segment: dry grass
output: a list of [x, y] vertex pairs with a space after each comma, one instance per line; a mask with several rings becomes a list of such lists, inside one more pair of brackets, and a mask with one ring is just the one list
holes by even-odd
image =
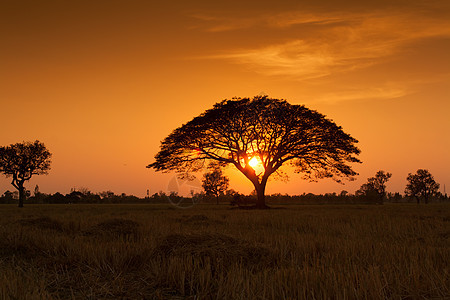
[[224, 206], [197, 206], [189, 210], [175, 210], [170, 206], [140, 205], [29, 205], [22, 209], [7, 205], [0, 206], [0, 299], [263, 299], [332, 299], [386, 298], [399, 299], [450, 298], [450, 206], [435, 205], [334, 206], [289, 206], [283, 210], [251, 211], [231, 210]]
[[63, 227], [61, 222], [55, 220], [49, 217], [37, 217], [39, 218], [35, 218], [21, 219], [16, 222], [23, 226], [47, 230], [63, 231]]
[[176, 257], [192, 257], [200, 260], [203, 262], [208, 261], [212, 268], [218, 271], [227, 269], [233, 265], [240, 265], [246, 268], [259, 269], [277, 266], [278, 261], [278, 257], [271, 251], [265, 247], [252, 245], [248, 242], [236, 239], [227, 235], [219, 234], [201, 233], [203, 234], [173, 234], [166, 236], [158, 243], [153, 252], [153, 255], [165, 258]]
[[84, 231], [85, 235], [104, 236], [109, 238], [114, 237], [123, 237], [125, 238], [132, 237], [136, 238], [138, 234], [139, 225], [140, 224], [132, 220], [124, 219], [119, 219], [115, 218], [113, 219], [109, 219], [101, 222]]

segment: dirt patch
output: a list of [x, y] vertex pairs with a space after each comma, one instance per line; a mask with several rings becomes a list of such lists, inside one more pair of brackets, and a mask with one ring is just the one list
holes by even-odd
[[208, 257], [213, 264], [219, 264], [225, 266], [229, 266], [234, 263], [237, 263], [247, 267], [268, 267], [277, 265], [278, 259], [272, 251], [262, 246], [257, 245], [253, 245], [246, 241], [236, 239], [227, 235], [203, 233], [201, 234], [175, 234], [169, 235], [161, 239], [158, 245], [154, 250], [152, 254], [163, 257], [179, 256], [177, 257], [190, 256], [203, 259]]
[[40, 218], [25, 219], [19, 220], [18, 223], [23, 226], [31, 227], [46, 230], [52, 230], [61, 232], [63, 231], [63, 227], [62, 223], [49, 217], [38, 217]]
[[83, 232], [86, 235], [106, 236], [123, 237], [137, 237], [138, 231], [140, 224], [134, 221], [125, 219], [111, 219], [102, 222]]

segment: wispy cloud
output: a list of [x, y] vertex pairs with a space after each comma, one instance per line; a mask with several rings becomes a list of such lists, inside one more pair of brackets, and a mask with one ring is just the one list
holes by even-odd
[[256, 25], [260, 20], [260, 18], [234, 18], [220, 17], [208, 14], [193, 13], [195, 14], [190, 14], [190, 17], [202, 22], [199, 24], [197, 24], [191, 27], [191, 29], [200, 29], [207, 32], [223, 32], [237, 30], [252, 27]]
[[233, 31], [255, 27], [278, 28], [285, 28], [296, 25], [312, 24], [319, 25], [325, 25], [342, 22], [343, 18], [335, 15], [331, 16], [318, 15], [316, 14], [301, 12], [303, 13], [289, 12], [291, 13], [271, 14], [265, 14], [253, 16], [239, 17], [233, 17], [217, 16], [210, 14], [204, 14], [196, 13], [190, 14], [190, 17], [202, 22], [192, 27], [193, 28], [200, 29], [207, 32], [218, 32]]
[[[289, 30], [292, 37], [290, 41], [279, 44], [271, 44], [261, 47], [250, 49], [234, 49], [207, 57], [209, 58], [229, 60], [236, 63], [246, 65], [258, 72], [268, 75], [288, 76], [297, 79], [305, 79], [316, 78], [363, 68], [382, 62], [403, 50], [410, 44], [427, 38], [440, 37], [450, 37], [450, 20], [427, 17], [412, 14], [390, 13], [314, 15], [301, 12], [292, 12], [264, 18], [264, 26]], [[313, 35], [297, 37], [302, 35], [295, 27], [301, 24], [321, 25], [316, 27]], [[247, 23], [236, 23], [230, 20], [227, 26], [235, 29], [256, 24], [261, 24], [262, 20], [259, 17], [257, 21], [247, 20]], [[215, 27], [217, 31], [221, 27]]]
[[330, 67], [336, 65], [335, 58], [330, 55], [326, 49], [317, 47], [310, 43], [307, 43], [301, 40], [295, 40], [291, 42], [279, 45], [273, 45], [256, 49], [239, 50], [231, 51], [228, 53], [209, 56], [211, 58], [232, 60], [234, 62], [248, 65], [257, 71], [269, 75], [286, 75], [304, 78], [313, 78], [325, 76], [330, 73]]
[[385, 83], [376, 85], [376, 84], [369, 85], [367, 84], [348, 86], [340, 86], [333, 92], [320, 93], [320, 94], [314, 96], [313, 102], [319, 102], [331, 104], [336, 104], [344, 101], [363, 100], [380, 100], [397, 99], [417, 92], [437, 83], [442, 84], [446, 84], [450, 78], [450, 73], [444, 73], [442, 74], [436, 74], [435, 76], [426, 78], [405, 80], [395, 80], [393, 81], [389, 80]]
[[325, 102], [329, 104], [339, 103], [344, 101], [361, 100], [361, 99], [368, 100], [376, 99], [378, 100], [393, 99], [400, 98], [412, 93], [413, 91], [403, 86], [396, 84], [388, 84], [380, 87], [358, 88], [343, 90], [337, 92], [331, 93], [327, 93], [317, 97], [315, 97], [314, 102]]
[[331, 15], [313, 13], [307, 12], [303, 12], [294, 11], [292, 12], [276, 14], [272, 16], [265, 17], [264, 21], [268, 26], [273, 27], [285, 28], [297, 25], [303, 25], [307, 24], [322, 25], [336, 24], [344, 22], [349, 19], [347, 14], [339, 13], [335, 13]]

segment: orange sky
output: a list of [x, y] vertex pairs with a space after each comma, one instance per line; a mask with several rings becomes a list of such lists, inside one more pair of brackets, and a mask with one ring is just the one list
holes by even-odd
[[[148, 188], [152, 193], [167, 189], [171, 174], [161, 174], [145, 168], [159, 149], [159, 142], [174, 129], [224, 98], [254, 96], [263, 92], [271, 97], [287, 99], [291, 104], [303, 104], [326, 115], [360, 141], [362, 164], [355, 167], [360, 174], [356, 181], [342, 185], [326, 180], [308, 184], [293, 174], [288, 183], [271, 181], [267, 193], [321, 193], [345, 190], [353, 192], [379, 169], [394, 173], [387, 191], [403, 192], [407, 174], [421, 168], [429, 169], [439, 183], [450, 185], [450, 134], [450, 5], [449, 1], [333, 1], [251, 1], [167, 1], [96, 1], [0, 0], [0, 96], [2, 127], [0, 134], [0, 145], [39, 139], [53, 152], [53, 164], [49, 176], [36, 176], [26, 186], [32, 190], [37, 183], [43, 192], [69, 192], [72, 187], [86, 187], [95, 192], [107, 190], [143, 196]], [[251, 192], [252, 184], [236, 172], [230, 171], [232, 189]], [[13, 188], [4, 176], [0, 181], [0, 194]]]

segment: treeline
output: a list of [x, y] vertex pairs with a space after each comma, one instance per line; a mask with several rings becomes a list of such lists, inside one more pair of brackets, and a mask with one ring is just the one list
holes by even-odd
[[[379, 195], [375, 193], [369, 193], [363, 194], [356, 192], [355, 194], [351, 194], [346, 191], [343, 191], [339, 193], [328, 193], [322, 194], [304, 193], [300, 195], [276, 194], [266, 195], [266, 200], [268, 204], [312, 204], [371, 204], [396, 203], [416, 203], [417, 199], [414, 197], [403, 195], [399, 193], [387, 193], [385, 197], [380, 201]], [[249, 195], [245, 195], [228, 190], [224, 195], [219, 196], [219, 203], [229, 203], [233, 205], [250, 205], [256, 203], [256, 195], [253, 193]], [[217, 198], [206, 195], [202, 193], [194, 196], [197, 197], [197, 201], [201, 203], [216, 203]], [[429, 199], [430, 203], [450, 202], [450, 198], [446, 195], [439, 193]]]
[[[311, 193], [299, 195], [287, 195], [275, 194], [266, 196], [268, 203], [277, 204], [372, 204], [393, 203], [416, 203], [416, 198], [403, 195], [399, 193], [388, 193], [381, 203], [377, 194], [368, 194], [362, 195], [357, 193], [356, 194], [350, 194], [345, 191], [338, 194], [336, 193], [329, 193], [316, 195]], [[445, 195], [440, 194], [430, 199], [430, 202], [450, 202], [450, 199]]]
[[[201, 203], [206, 204], [213, 204], [217, 203], [243, 206], [248, 205], [253, 205], [256, 201], [256, 196], [254, 192], [249, 195], [244, 195], [233, 190], [229, 190], [217, 197], [205, 194], [204, 192], [195, 194], [191, 197], [183, 197], [174, 192], [168, 193], [162, 192], [156, 193], [149, 197], [142, 198], [132, 195], [127, 195], [123, 193], [119, 195], [109, 191], [94, 193], [85, 189], [77, 190], [73, 190], [69, 193], [64, 195], [58, 192], [54, 194], [47, 194], [36, 191], [32, 194], [27, 190], [27, 204], [170, 204], [183, 206], [197, 204]], [[357, 193], [351, 194], [346, 191], [338, 193], [332, 193], [320, 194], [306, 193], [299, 195], [278, 194], [266, 195], [266, 200], [268, 204], [376, 204], [381, 204], [378, 195], [369, 193], [363, 194]], [[399, 193], [387, 193], [382, 202], [395, 203], [412, 203], [416, 202], [416, 198], [403, 195]], [[0, 196], [0, 204], [16, 204], [18, 200], [18, 192], [7, 191]], [[450, 198], [446, 195], [439, 193], [431, 198], [429, 202], [450, 202]]]
[[[37, 192], [31, 195], [30, 191], [26, 191], [27, 197], [26, 202], [29, 204], [103, 204], [126, 203], [148, 203], [148, 198], [141, 198], [131, 195], [127, 195], [123, 193], [119, 195], [112, 193], [114, 192], [109, 191], [98, 193], [93, 193], [85, 189], [79, 190], [72, 189], [70, 193], [64, 195], [58, 192], [53, 194], [48, 194]], [[6, 191], [0, 198], [0, 204], [10, 204], [17, 203], [19, 195], [15, 192]]]

